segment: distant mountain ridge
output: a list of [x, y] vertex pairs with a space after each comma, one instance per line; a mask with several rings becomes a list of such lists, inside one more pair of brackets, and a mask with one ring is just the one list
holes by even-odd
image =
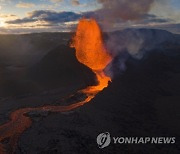
[[137, 56], [143, 56], [138, 54], [144, 54], [144, 52], [149, 51], [156, 48], [156, 49], [160, 49], [160, 50], [168, 48], [179, 48], [180, 50], [180, 35], [178, 34], [174, 34], [165, 30], [155, 29], [148, 29], [142, 28], [140, 29], [126, 29], [121, 31], [117, 31], [110, 33], [108, 38], [107, 41], [107, 46], [109, 49], [110, 50], [112, 49], [113, 51], [109, 51], [116, 54], [117, 53], [122, 51], [123, 50], [127, 50], [131, 55], [139, 57]]

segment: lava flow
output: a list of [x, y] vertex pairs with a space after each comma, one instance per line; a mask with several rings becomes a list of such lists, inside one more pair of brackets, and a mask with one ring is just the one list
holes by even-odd
[[0, 126], [0, 154], [10, 153], [14, 153], [16, 148], [17, 142], [19, 137], [26, 129], [30, 127], [32, 122], [31, 118], [27, 116], [27, 113], [34, 111], [55, 112], [66, 112], [74, 109], [83, 105], [88, 102], [95, 97], [97, 93], [101, 91], [108, 86], [108, 82], [111, 80], [110, 77], [106, 76], [103, 70], [111, 60], [110, 56], [107, 52], [104, 46], [101, 32], [99, 27], [97, 23], [94, 19], [81, 19], [77, 28], [77, 30], [72, 42], [71, 47], [74, 47], [76, 50], [76, 56], [78, 61], [89, 67], [96, 75], [97, 79], [97, 85], [88, 87], [77, 92], [80, 92], [86, 95], [85, 100], [66, 106], [45, 106], [34, 108], [25, 108], [19, 109], [15, 111], [10, 114], [10, 121]]

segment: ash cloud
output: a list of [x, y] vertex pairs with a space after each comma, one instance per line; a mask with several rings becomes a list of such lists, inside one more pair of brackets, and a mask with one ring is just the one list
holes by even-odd
[[100, 15], [102, 15], [104, 16], [104, 20], [109, 20], [107, 21], [116, 22], [120, 20], [118, 19], [127, 20], [138, 20], [142, 18], [144, 14], [146, 14], [150, 9], [154, 1], [155, 0], [97, 0], [98, 2], [102, 4], [102, 8], [99, 11]]
[[[102, 3], [102, 8], [98, 10], [97, 9], [96, 15], [97, 13], [97, 18], [101, 18], [100, 22], [102, 22], [103, 28], [107, 29], [111, 28], [112, 29], [115, 24], [120, 23], [127, 21], [137, 21], [141, 20], [145, 18], [145, 15], [147, 15], [154, 1], [155, 0], [97, 0], [101, 5]], [[108, 50], [113, 57], [113, 62], [116, 61], [116, 65], [119, 69], [124, 71], [126, 68], [125, 62], [126, 62], [128, 55], [127, 57], [126, 50], [130, 54], [134, 52], [137, 53], [140, 48], [143, 41], [143, 40], [139, 41], [133, 40], [137, 43], [129, 43], [125, 41], [124, 43], [128, 43], [125, 46], [119, 43], [119, 39], [123, 40], [124, 38], [119, 38], [119, 35], [117, 38], [117, 35], [109, 34], [108, 41], [107, 39], [106, 45], [108, 49]], [[114, 71], [112, 66], [110, 66], [114, 64], [110, 64], [106, 69], [106, 73], [113, 77]]]
[[[165, 32], [149, 30], [144, 30], [126, 29], [128, 30], [114, 32], [108, 34], [108, 38], [105, 43], [109, 53], [112, 55], [113, 59], [112, 63], [105, 69], [105, 72], [113, 78], [116, 73], [121, 72], [126, 70], [126, 61], [131, 57], [138, 59], [143, 58], [145, 52], [150, 50], [159, 43], [163, 42], [164, 38], [170, 38], [171, 36]], [[136, 25], [147, 25], [153, 23], [153, 24], [158, 23], [162, 24], [163, 23], [168, 23], [171, 19], [162, 19], [155, 15], [149, 13], [151, 9], [155, 3], [153, 2], [160, 0], [97, 0], [101, 5], [102, 3], [102, 8], [96, 11], [96, 18], [99, 22], [104, 30], [114, 30], [118, 24], [128, 24], [128, 23]]]

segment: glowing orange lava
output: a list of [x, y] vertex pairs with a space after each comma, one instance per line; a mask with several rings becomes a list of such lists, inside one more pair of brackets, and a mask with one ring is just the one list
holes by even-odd
[[95, 19], [88, 19], [82, 18], [79, 22], [76, 33], [74, 37], [72, 42], [71, 47], [75, 47], [76, 51], [76, 56], [79, 61], [90, 68], [96, 75], [98, 83], [98, 85], [88, 87], [82, 91], [88, 94], [89, 93], [93, 93], [95, 94], [102, 90], [106, 87], [108, 86], [108, 82], [111, 80], [110, 77], [106, 76], [103, 71], [107, 65], [111, 60], [111, 57], [107, 52], [104, 46], [102, 35], [100, 28]]
[[[98, 83], [96, 86], [90, 86], [80, 91], [88, 96], [83, 100], [73, 104], [66, 106], [45, 106], [34, 108], [25, 108], [19, 109], [11, 113], [10, 120], [6, 123], [0, 126], [0, 154], [15, 153], [17, 142], [19, 137], [26, 129], [30, 127], [32, 122], [30, 117], [25, 114], [32, 111], [38, 111], [61, 112], [66, 112], [77, 108], [83, 105], [88, 102], [94, 98], [96, 94], [108, 86], [108, 82], [110, 81], [110, 78], [104, 74], [103, 70], [111, 60], [111, 56], [107, 53], [103, 43], [102, 36], [100, 29], [97, 23], [94, 19], [86, 20], [88, 19], [81, 19], [77, 28], [76, 34], [71, 45], [71, 46], [76, 48], [76, 56], [79, 61], [87, 66], [92, 69], [92, 70], [96, 75]], [[2, 143], [8, 139], [8, 146], [6, 144]]]

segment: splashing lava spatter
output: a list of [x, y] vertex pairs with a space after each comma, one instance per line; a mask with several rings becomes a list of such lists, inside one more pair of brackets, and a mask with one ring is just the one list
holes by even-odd
[[[33, 108], [25, 108], [19, 109], [15, 111], [10, 114], [10, 121], [0, 126], [0, 154], [13, 153], [15, 152], [16, 147], [19, 136], [28, 128], [30, 127], [32, 122], [30, 117], [26, 115], [28, 112], [37, 111], [60, 112], [66, 112], [74, 109], [83, 105], [88, 102], [95, 97], [97, 93], [101, 91], [108, 86], [108, 82], [111, 80], [110, 77], [106, 76], [103, 70], [111, 60], [111, 58], [104, 47], [102, 36], [100, 28], [97, 23], [94, 19], [81, 19], [79, 22], [76, 33], [73, 39], [71, 46], [76, 49], [76, 56], [78, 61], [89, 67], [96, 75], [98, 84], [94, 86], [90, 86], [86, 88], [79, 91], [78, 92], [84, 93], [86, 96], [85, 100], [66, 106], [49, 106], [51, 105], [41, 107]], [[6, 141], [7, 142], [6, 145], [2, 144]]]

